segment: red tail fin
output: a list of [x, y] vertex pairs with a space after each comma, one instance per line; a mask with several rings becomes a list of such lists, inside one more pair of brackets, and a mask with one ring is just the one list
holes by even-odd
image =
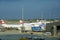
[[4, 20], [0, 19], [2, 20], [0, 20], [1, 24], [6, 24]]
[[25, 23], [21, 20], [18, 22], [21, 24]]

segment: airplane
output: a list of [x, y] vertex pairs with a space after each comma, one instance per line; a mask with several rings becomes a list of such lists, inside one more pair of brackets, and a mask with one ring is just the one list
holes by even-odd
[[17, 28], [18, 30], [22, 29], [19, 27], [22, 27], [23, 21], [21, 20], [20, 19], [19, 24], [6, 24], [6, 22], [2, 19], [0, 20], [1, 26], [2, 26], [6, 28]]

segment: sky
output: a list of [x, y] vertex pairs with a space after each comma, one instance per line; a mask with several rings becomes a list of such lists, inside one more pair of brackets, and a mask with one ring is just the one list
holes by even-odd
[[[22, 13], [23, 13], [23, 19], [33, 19], [37, 18], [42, 19], [60, 19], [60, 0], [0, 0], [0, 19], [22, 19]], [[22, 12], [22, 8], [23, 8], [23, 12]]]

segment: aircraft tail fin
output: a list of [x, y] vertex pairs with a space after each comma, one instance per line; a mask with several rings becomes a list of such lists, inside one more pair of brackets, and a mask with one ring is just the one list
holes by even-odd
[[1, 24], [6, 24], [6, 23], [2, 18], [0, 21]]
[[20, 24], [24, 24], [23, 20], [20, 20], [19, 22]]

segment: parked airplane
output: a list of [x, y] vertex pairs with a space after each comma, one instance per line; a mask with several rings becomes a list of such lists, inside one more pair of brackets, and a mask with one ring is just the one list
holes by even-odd
[[6, 24], [6, 22], [2, 19], [1, 18], [0, 22], [3, 27], [8, 28], [18, 28], [20, 31], [21, 28], [19, 27], [22, 27], [23, 21], [21, 20], [18, 22], [21, 24]]

